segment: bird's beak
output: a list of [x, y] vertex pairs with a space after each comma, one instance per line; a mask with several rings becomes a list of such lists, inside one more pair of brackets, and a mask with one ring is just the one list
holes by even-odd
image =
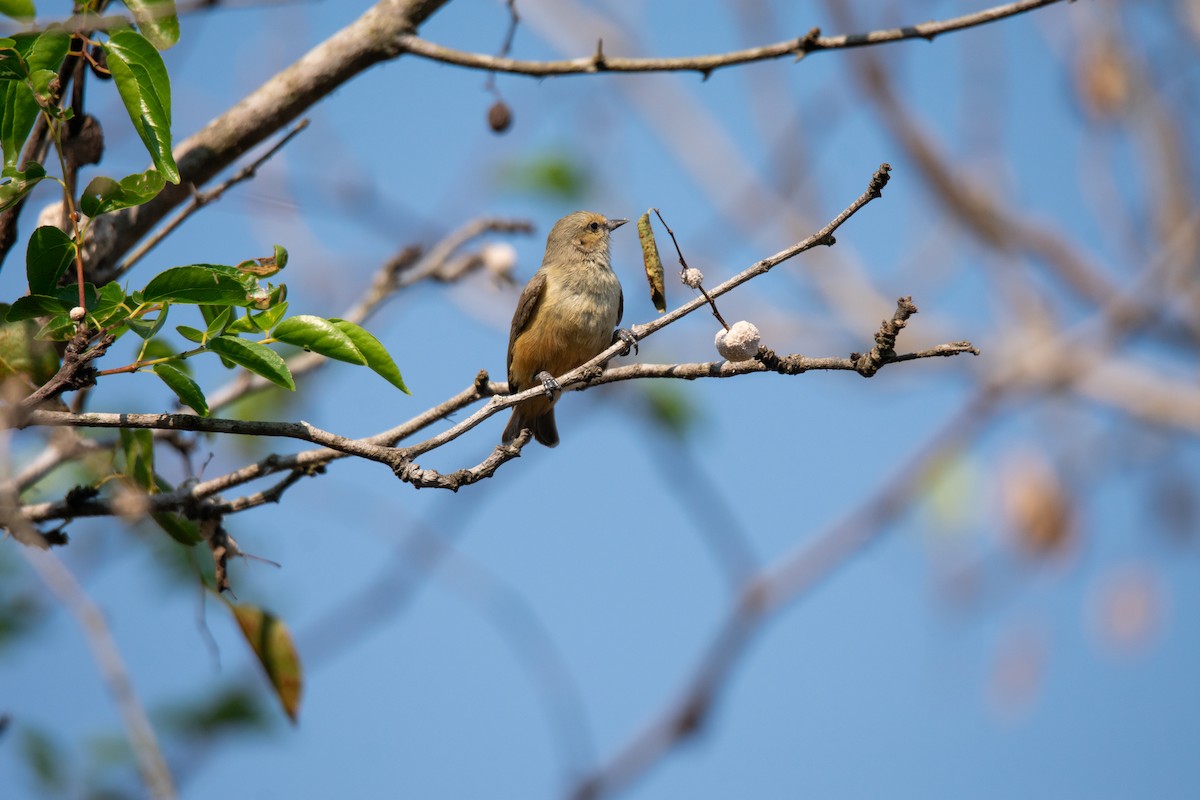
[[627, 219], [613, 219], [608, 221], [607, 226], [609, 231], [611, 232], [625, 224], [630, 220]]

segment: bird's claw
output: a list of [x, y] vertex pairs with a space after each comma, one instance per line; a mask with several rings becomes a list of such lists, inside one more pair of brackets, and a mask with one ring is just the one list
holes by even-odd
[[549, 372], [541, 371], [534, 377], [541, 382], [544, 390], [548, 398], [552, 400], [561, 392], [561, 386], [554, 377]]
[[633, 354], [638, 354], [638, 342], [637, 338], [630, 330], [621, 328], [614, 331], [612, 341], [615, 344], [618, 340], [624, 343], [625, 347], [621, 355], [628, 355], [632, 349]]

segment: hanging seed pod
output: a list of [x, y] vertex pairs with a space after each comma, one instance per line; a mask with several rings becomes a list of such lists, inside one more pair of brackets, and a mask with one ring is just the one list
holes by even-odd
[[502, 100], [497, 100], [489, 109], [487, 116], [488, 123], [492, 131], [498, 134], [505, 133], [511, 126], [513, 119], [513, 115], [511, 110], [507, 104]]
[[638, 219], [638, 232], [643, 254], [646, 276], [650, 286], [652, 302], [657, 310], [661, 313], [666, 311], [664, 271], [655, 240], [649, 216], [649, 210]]

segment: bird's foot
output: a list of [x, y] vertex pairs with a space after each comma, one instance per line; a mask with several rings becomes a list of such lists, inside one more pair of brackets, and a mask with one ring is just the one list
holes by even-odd
[[561, 391], [561, 386], [554, 377], [548, 371], [542, 371], [535, 375], [535, 379], [541, 382], [546, 395], [549, 399], [554, 400]]
[[633, 354], [638, 354], [638, 341], [636, 336], [628, 329], [620, 328], [614, 331], [612, 338], [612, 343], [619, 341], [623, 342], [625, 346], [622, 355], [628, 355], [632, 349]]

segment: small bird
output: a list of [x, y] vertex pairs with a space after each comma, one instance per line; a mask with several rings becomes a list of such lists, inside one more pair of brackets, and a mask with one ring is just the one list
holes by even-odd
[[554, 378], [588, 361], [619, 338], [631, 345], [636, 343], [630, 332], [615, 330], [623, 315], [622, 287], [610, 264], [610, 233], [629, 220], [612, 219], [594, 212], [578, 211], [559, 219], [548, 235], [543, 263], [523, 291], [512, 321], [507, 357], [508, 387], [513, 394], [542, 383], [547, 393], [516, 405], [501, 439], [506, 444], [516, 439], [523, 429], [530, 428], [536, 441], [553, 448], [559, 441], [553, 409], [560, 388]]

